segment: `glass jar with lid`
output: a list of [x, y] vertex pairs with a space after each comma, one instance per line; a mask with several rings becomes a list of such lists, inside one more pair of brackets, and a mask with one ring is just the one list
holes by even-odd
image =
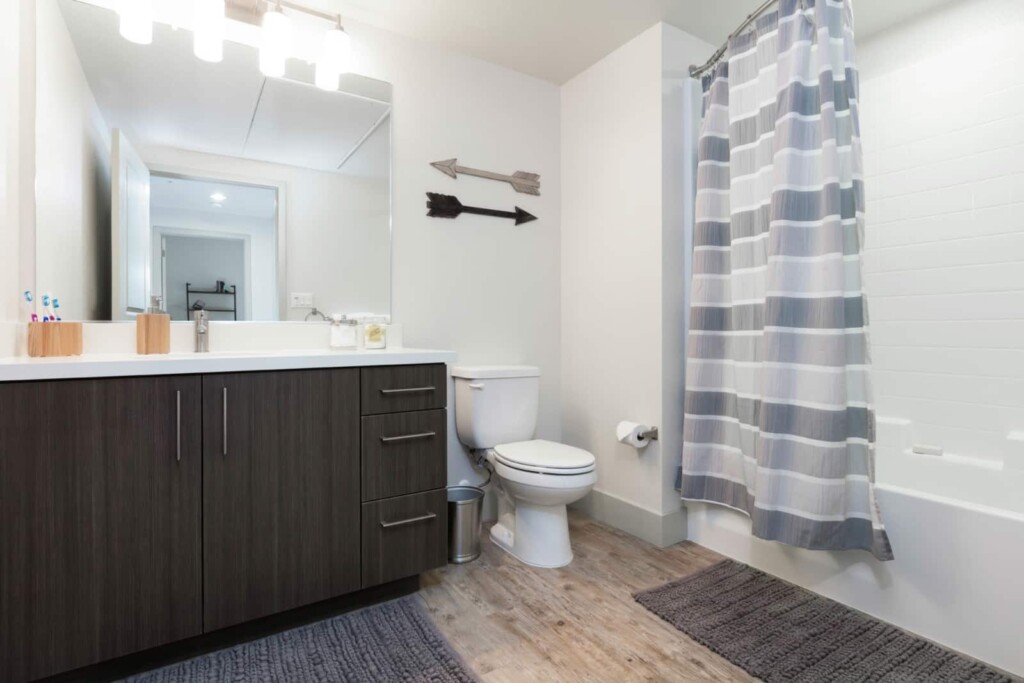
[[365, 349], [384, 349], [387, 345], [387, 317], [380, 316], [369, 318], [364, 321], [363, 331], [364, 345]]

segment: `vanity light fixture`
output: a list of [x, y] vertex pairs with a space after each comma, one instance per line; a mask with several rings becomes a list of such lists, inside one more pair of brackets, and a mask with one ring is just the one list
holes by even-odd
[[259, 58], [259, 66], [261, 73], [268, 77], [280, 78], [285, 74], [286, 61], [291, 51], [291, 20], [282, 12], [280, 0], [274, 9], [268, 11], [263, 15], [260, 41]]
[[[248, 45], [258, 43], [260, 72], [268, 77], [280, 78], [285, 75], [287, 60], [293, 52], [292, 20], [283, 9], [331, 22], [332, 26], [324, 33], [315, 72], [315, 86], [332, 92], [338, 89], [340, 75], [351, 71], [352, 46], [351, 39], [342, 26], [340, 16], [309, 7], [293, 0], [162, 0], [156, 9], [157, 0], [83, 0], [105, 7], [118, 9], [121, 36], [128, 40], [140, 44], [152, 44], [154, 17], [176, 29], [191, 24], [194, 55], [200, 59], [212, 63], [222, 62], [224, 57], [224, 42], [228, 33], [227, 18], [248, 24], [260, 26], [258, 41], [253, 41], [248, 33], [244, 37], [236, 31], [232, 39]], [[192, 8], [192, 21], [188, 21], [187, 8]]]
[[193, 11], [194, 54], [200, 59], [212, 63], [222, 62], [223, 57], [223, 46], [225, 27], [225, 5], [224, 0], [194, 0]]
[[152, 44], [153, 35], [153, 0], [121, 0], [119, 7], [119, 30], [122, 37], [131, 42], [144, 45]]
[[220, 203], [224, 202], [228, 198], [222, 192], [216, 192], [210, 195], [211, 202]]
[[333, 91], [338, 89], [340, 74], [350, 71], [351, 55], [351, 39], [341, 26], [339, 22], [335, 27], [325, 33], [321, 54], [316, 66], [315, 77], [315, 85], [324, 90]]

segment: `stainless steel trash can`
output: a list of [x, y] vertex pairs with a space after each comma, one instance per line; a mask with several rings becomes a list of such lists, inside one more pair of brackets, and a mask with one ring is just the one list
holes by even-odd
[[475, 486], [454, 486], [447, 490], [448, 520], [448, 538], [449, 544], [448, 559], [450, 563], [458, 564], [470, 562], [478, 558], [481, 551], [480, 530], [482, 506], [485, 491]]

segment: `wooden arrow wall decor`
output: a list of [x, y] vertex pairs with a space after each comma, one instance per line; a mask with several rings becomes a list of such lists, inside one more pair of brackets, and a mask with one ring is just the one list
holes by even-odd
[[428, 210], [427, 216], [453, 219], [463, 213], [483, 215], [504, 218], [514, 218], [516, 226], [538, 219], [517, 206], [514, 212], [489, 209], [469, 206], [465, 206], [454, 196], [428, 192], [428, 200], [427, 204]]
[[435, 162], [430, 165], [455, 179], [459, 173], [510, 183], [517, 192], [540, 196], [540, 174], [518, 171], [511, 175], [499, 174], [458, 165], [456, 158]]

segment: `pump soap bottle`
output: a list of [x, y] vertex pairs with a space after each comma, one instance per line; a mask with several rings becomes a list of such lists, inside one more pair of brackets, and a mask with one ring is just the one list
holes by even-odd
[[152, 295], [150, 304], [145, 313], [137, 314], [136, 322], [137, 353], [141, 355], [160, 354], [167, 354], [170, 350], [170, 316], [162, 311], [162, 298], [158, 295]]

